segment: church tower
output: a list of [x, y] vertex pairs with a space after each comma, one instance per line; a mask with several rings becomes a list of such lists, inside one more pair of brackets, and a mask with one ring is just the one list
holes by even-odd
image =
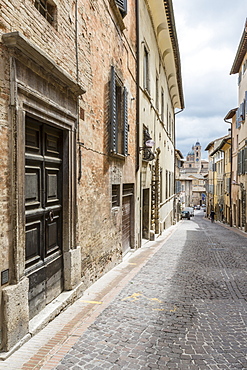
[[192, 163], [193, 165], [194, 161], [194, 153], [193, 148], [192, 146], [192, 150], [188, 152], [186, 159], [187, 161]]
[[193, 149], [194, 155], [194, 163], [195, 167], [200, 169], [201, 167], [201, 146], [199, 142], [197, 141], [195, 145], [194, 145], [192, 149]]

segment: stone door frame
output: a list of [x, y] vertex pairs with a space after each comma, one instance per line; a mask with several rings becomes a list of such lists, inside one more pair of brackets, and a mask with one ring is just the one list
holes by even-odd
[[[69, 290], [77, 286], [81, 279], [80, 248], [76, 246], [76, 134], [78, 119], [78, 96], [86, 92], [70, 76], [53, 62], [49, 56], [18, 32], [2, 35], [2, 41], [6, 45], [9, 56], [10, 90], [10, 130], [11, 134], [10, 141], [11, 155], [10, 162], [12, 177], [11, 196], [12, 210], [12, 249], [10, 253], [11, 264], [10, 269], [10, 285], [3, 289], [3, 322], [4, 320], [2, 347], [7, 351], [27, 334], [29, 318], [28, 309], [28, 280], [25, 276], [25, 184], [25, 119], [27, 115], [42, 122], [47, 123], [64, 131], [64, 147], [67, 148], [64, 157], [65, 175], [64, 179], [66, 184], [63, 191], [64, 204], [63, 221], [64, 290]], [[18, 296], [21, 302], [17, 305]]]

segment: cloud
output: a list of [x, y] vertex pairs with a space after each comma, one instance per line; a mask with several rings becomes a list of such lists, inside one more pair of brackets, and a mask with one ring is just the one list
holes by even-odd
[[185, 110], [176, 116], [176, 146], [185, 156], [197, 140], [202, 143], [202, 150], [214, 139], [227, 135], [229, 126], [224, 121], [224, 117], [230, 109], [237, 107], [238, 101], [238, 95], [237, 76], [230, 76], [230, 72], [244, 27], [246, 16], [246, 0], [213, 0], [173, 0], [174, 11], [181, 59], [182, 76], [185, 104]]
[[[186, 117], [181, 117], [176, 126], [177, 132], [180, 133], [176, 140], [177, 144], [177, 148], [186, 156], [188, 152], [195, 143], [199, 141], [202, 147], [202, 153], [210, 142], [217, 138], [219, 138], [228, 134], [228, 129], [231, 127], [220, 116], [216, 116], [204, 117], [199, 118], [198, 116], [188, 116]], [[206, 152], [202, 155], [206, 160], [207, 154]]]

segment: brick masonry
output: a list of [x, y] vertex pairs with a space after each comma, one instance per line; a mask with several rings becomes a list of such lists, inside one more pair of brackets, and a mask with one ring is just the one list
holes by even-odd
[[[135, 125], [136, 107], [135, 11], [130, 11], [124, 19], [125, 30], [119, 20], [120, 14], [112, 1], [98, 0], [78, 1], [78, 8], [76, 13], [75, 2], [54, 0], [56, 8], [54, 26], [50, 25], [34, 6], [34, 0], [1, 1], [0, 0], [0, 40], [4, 34], [17, 31], [49, 58], [62, 71], [85, 89], [86, 93], [78, 98], [78, 109], [80, 113], [76, 134], [76, 141], [84, 144], [79, 152], [79, 146], [76, 147], [76, 170], [72, 197], [76, 204], [76, 213], [75, 220], [76, 236], [73, 242], [73, 247], [80, 246], [81, 254], [81, 280], [84, 284], [85, 288], [118, 263], [122, 257], [121, 209], [113, 213], [111, 207], [111, 187], [113, 175], [117, 173], [117, 180], [121, 186], [125, 183], [135, 184], [135, 145], [136, 129]], [[10, 56], [13, 52], [0, 42], [0, 153], [1, 157], [0, 168], [0, 220], [1, 224], [0, 239], [0, 272], [9, 269], [9, 281], [2, 288], [7, 288], [9, 283], [14, 284], [23, 276], [23, 265], [19, 270], [18, 259], [23, 259], [24, 248], [23, 241], [24, 230], [19, 230], [22, 240], [15, 240], [16, 249], [14, 249], [15, 219], [25, 215], [16, 213], [16, 202], [21, 204], [25, 201], [13, 192], [20, 178], [16, 179], [17, 170], [14, 166], [15, 137], [20, 135], [12, 120], [16, 113], [11, 107], [13, 97], [10, 93]], [[123, 160], [108, 158], [109, 129], [109, 91], [110, 71], [112, 64], [116, 67], [128, 91], [129, 155]], [[135, 0], [129, 0], [128, 9], [135, 9]], [[134, 234], [132, 247], [135, 247], [136, 238]], [[40, 68], [40, 72], [50, 73]], [[82, 177], [78, 180], [80, 170]], [[79, 277], [73, 277], [75, 282]], [[54, 96], [54, 101], [59, 98]]]

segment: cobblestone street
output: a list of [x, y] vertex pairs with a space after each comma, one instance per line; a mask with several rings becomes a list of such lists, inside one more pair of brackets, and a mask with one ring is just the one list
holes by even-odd
[[[62, 356], [56, 358], [56, 353], [46, 353], [38, 364], [31, 366], [35, 353], [18, 368], [29, 369], [34, 368], [64, 370], [95, 369], [210, 369], [247, 369], [247, 238], [245, 234], [216, 223], [211, 223], [203, 218], [203, 213], [199, 211], [193, 219], [180, 221], [172, 233], [122, 289], [80, 335], [75, 330], [70, 336], [73, 340]], [[14, 364], [20, 350], [25, 351], [25, 346], [8, 358], [0, 367], [1, 368], [15, 369]], [[130, 258], [129, 265], [136, 265], [135, 260]], [[42, 336], [42, 332], [33, 338]], [[96, 305], [102, 302], [91, 302]], [[30, 345], [31, 339], [26, 345]]]

